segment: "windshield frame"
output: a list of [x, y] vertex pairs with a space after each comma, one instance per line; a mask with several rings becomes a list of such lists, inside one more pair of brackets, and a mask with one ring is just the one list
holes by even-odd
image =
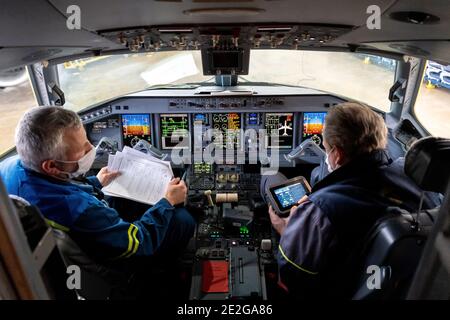
[[[354, 97], [343, 94], [339, 92], [335, 92], [320, 88], [310, 87], [303, 85], [297, 85], [275, 82], [249, 81], [251, 82], [238, 82], [238, 85], [267, 85], [306, 88], [318, 90], [330, 94], [345, 98], [354, 101], [360, 101], [380, 111], [387, 112], [392, 111], [392, 102], [389, 106], [389, 109], [382, 109]], [[403, 56], [375, 50], [364, 50], [352, 51], [339, 48], [310, 48], [301, 50], [285, 49], [281, 51], [288, 51], [307, 52], [311, 51], [316, 52], [341, 53], [354, 53], [376, 55], [382, 58], [386, 58], [396, 60], [397, 66], [401, 57]], [[147, 90], [157, 89], [163, 87], [173, 90], [177, 89], [176, 86], [164, 84], [157, 84], [124, 93], [119, 93], [104, 100], [95, 101], [82, 107], [77, 109], [76, 111], [84, 110], [91, 107], [131, 94]], [[93, 55], [85, 54], [87, 55], [79, 55], [64, 59], [60, 58], [51, 61], [51, 66], [56, 74], [56, 78], [58, 78], [58, 82], [60, 85], [60, 75], [58, 71], [57, 66], [64, 62], [70, 61], [74, 61], [73, 58], [86, 58], [93, 57]], [[192, 82], [190, 81], [178, 86], [190, 85], [209, 86], [214, 86], [213, 77], [207, 76], [210, 77], [207, 81]], [[136, 54], [125, 50], [118, 50], [107, 53], [110, 56], [114, 56], [126, 54]], [[276, 49], [252, 49], [252, 51], [256, 51], [263, 50], [267, 51]], [[166, 52], [171, 51], [182, 52], [184, 51], [168, 50], [161, 50], [161, 52]], [[249, 75], [243, 75], [240, 77], [245, 79]], [[394, 70], [394, 74], [393, 81], [395, 78], [396, 70]], [[138, 54], [145, 54], [145, 52], [139, 52]], [[200, 53], [200, 50], [191, 50], [196, 51]]]

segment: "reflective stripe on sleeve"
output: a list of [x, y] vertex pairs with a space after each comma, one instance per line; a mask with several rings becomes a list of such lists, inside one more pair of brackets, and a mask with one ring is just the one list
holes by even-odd
[[319, 273], [317, 272], [313, 272], [306, 269], [300, 266], [289, 259], [284, 252], [280, 244], [279, 246], [279, 250], [285, 260], [291, 264], [296, 268], [302, 271], [312, 275], [316, 275]]
[[121, 255], [117, 258], [127, 258], [136, 253], [139, 245], [139, 241], [136, 236], [138, 229], [138, 227], [131, 223], [128, 229], [128, 246], [126, 251]]

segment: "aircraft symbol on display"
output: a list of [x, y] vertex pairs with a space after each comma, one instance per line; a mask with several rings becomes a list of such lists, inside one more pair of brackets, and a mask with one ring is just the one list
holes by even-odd
[[279, 131], [284, 130], [283, 134], [281, 135], [284, 136], [288, 136], [287, 130], [291, 130], [292, 132], [292, 127], [287, 125], [287, 120], [285, 120], [284, 123], [285, 124], [278, 129]]

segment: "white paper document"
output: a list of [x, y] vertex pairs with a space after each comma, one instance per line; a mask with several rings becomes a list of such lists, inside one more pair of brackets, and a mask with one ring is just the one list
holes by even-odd
[[125, 198], [152, 205], [158, 202], [165, 195], [169, 181], [173, 178], [173, 174], [170, 162], [160, 160], [154, 157], [128, 147], [125, 147], [123, 151], [110, 156], [108, 163], [108, 169], [122, 173], [117, 177], [107, 186], [101, 190], [107, 195]]

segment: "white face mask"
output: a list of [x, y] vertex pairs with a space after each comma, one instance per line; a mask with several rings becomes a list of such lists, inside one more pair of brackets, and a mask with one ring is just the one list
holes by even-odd
[[327, 164], [327, 168], [329, 173], [331, 173], [333, 171], [335, 170], [331, 167], [331, 166], [329, 162], [329, 153], [332, 153], [330, 152], [334, 149], [333, 148], [327, 153], [326, 154], [325, 163]]
[[76, 161], [67, 161], [57, 160], [58, 162], [69, 163], [77, 163], [78, 165], [78, 169], [74, 172], [68, 172], [60, 171], [66, 174], [67, 174], [69, 178], [72, 178], [80, 176], [88, 172], [92, 165], [95, 159], [96, 154], [96, 150], [93, 146], [92, 149], [86, 154], [83, 157]]

